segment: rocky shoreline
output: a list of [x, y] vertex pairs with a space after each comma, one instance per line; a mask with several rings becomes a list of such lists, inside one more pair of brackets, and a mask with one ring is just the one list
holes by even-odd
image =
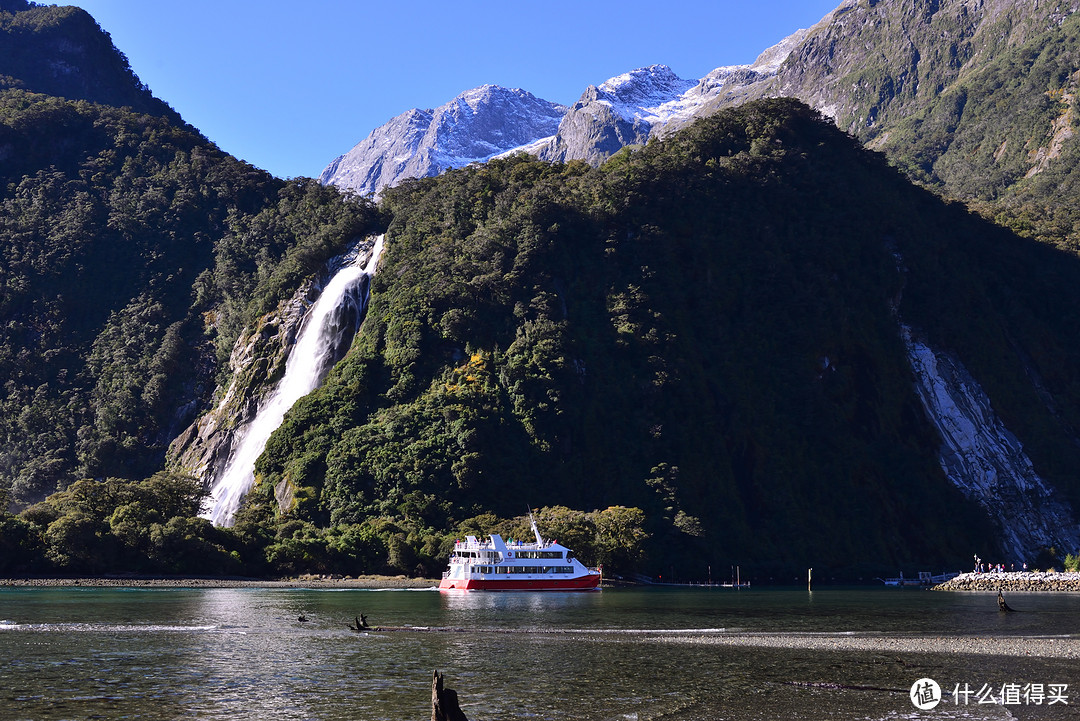
[[110, 587], [133, 588], [281, 588], [304, 589], [338, 589], [433, 588], [438, 586], [439, 581], [435, 579], [411, 578], [403, 576], [368, 576], [350, 577], [306, 575], [300, 577], [270, 580], [245, 578], [179, 578], [120, 576], [71, 578], [18, 578], [0, 579], [0, 587]]
[[1072, 572], [1053, 572], [1030, 571], [1026, 572], [984, 573], [964, 573], [944, 583], [935, 586], [930, 590], [947, 591], [984, 591], [995, 592], [999, 591], [1018, 592], [1030, 591], [1035, 592], [1055, 591], [1080, 592], [1080, 573]]

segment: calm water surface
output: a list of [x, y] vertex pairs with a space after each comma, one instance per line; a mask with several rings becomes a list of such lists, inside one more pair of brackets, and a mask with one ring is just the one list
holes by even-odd
[[[1024, 636], [1080, 636], [1080, 594], [1013, 594], [1008, 600], [1022, 613], [999, 614], [994, 595], [887, 589], [800, 590], [756, 589], [615, 589], [578, 594], [498, 593], [441, 594], [430, 590], [386, 590], [0, 588], [0, 719], [353, 719], [420, 720], [430, 718], [430, 675], [441, 669], [471, 720], [819, 719], [1080, 718], [1080, 670], [1077, 661], [1053, 658], [743, 647], [690, 643], [702, 637], [763, 632], [797, 635], [851, 635], [888, 638], [923, 635]], [[1007, 706], [946, 703], [931, 711], [917, 712], [907, 694], [913, 682], [929, 676], [950, 691], [955, 684], [1069, 684], [1069, 704]], [[354, 632], [346, 625], [362, 612], [372, 625], [416, 627], [409, 630]]]

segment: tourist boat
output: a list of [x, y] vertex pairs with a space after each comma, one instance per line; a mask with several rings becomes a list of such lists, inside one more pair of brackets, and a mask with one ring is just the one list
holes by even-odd
[[555, 542], [544, 541], [529, 513], [535, 542], [506, 541], [498, 534], [491, 534], [488, 540], [482, 541], [471, 535], [456, 543], [439, 586], [440, 591], [465, 590], [583, 591], [597, 589], [601, 579], [600, 569], [586, 567], [576, 558], [571, 550]]

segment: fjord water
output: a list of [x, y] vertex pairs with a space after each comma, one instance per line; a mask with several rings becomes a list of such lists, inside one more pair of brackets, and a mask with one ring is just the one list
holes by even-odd
[[[1068, 718], [1080, 703], [1080, 672], [1074, 659], [729, 646], [694, 643], [703, 638], [765, 632], [794, 636], [898, 638], [920, 635], [1020, 637], [1080, 636], [1080, 594], [1016, 594], [1009, 599], [1022, 612], [999, 614], [994, 595], [887, 589], [611, 589], [590, 593], [440, 593], [431, 590], [133, 589], [77, 588], [0, 588], [0, 719], [356, 719], [417, 720], [429, 718], [431, 670], [442, 670], [470, 719], [504, 719]], [[907, 696], [912, 683], [925, 676], [951, 690], [953, 684], [1068, 683], [1071, 695], [1069, 706], [942, 706], [918, 713]], [[411, 626], [415, 629], [355, 633], [347, 625], [362, 612], [373, 626]]]

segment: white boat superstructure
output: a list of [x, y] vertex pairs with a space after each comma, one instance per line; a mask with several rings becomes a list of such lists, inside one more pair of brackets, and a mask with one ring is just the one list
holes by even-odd
[[470, 535], [465, 540], [456, 542], [440, 584], [440, 590], [592, 590], [598, 587], [601, 577], [600, 569], [587, 567], [574, 557], [574, 552], [554, 541], [544, 541], [533, 520], [532, 527], [536, 542], [505, 540], [498, 534], [491, 534], [486, 541]]

